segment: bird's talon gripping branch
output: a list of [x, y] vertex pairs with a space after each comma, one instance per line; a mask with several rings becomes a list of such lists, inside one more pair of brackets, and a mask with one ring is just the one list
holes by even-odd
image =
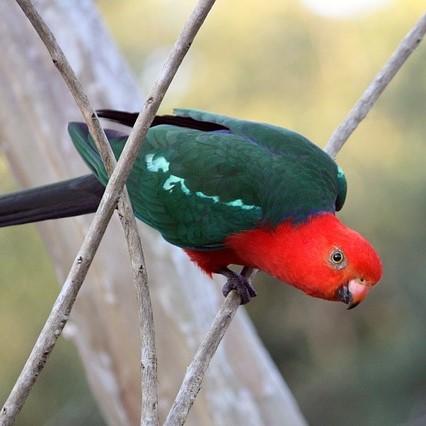
[[218, 273], [224, 275], [227, 279], [227, 281], [223, 287], [222, 292], [225, 297], [234, 289], [240, 296], [242, 305], [247, 304], [251, 299], [257, 295], [255, 290], [251, 284], [248, 278], [241, 274], [238, 274], [227, 268], [225, 268]]

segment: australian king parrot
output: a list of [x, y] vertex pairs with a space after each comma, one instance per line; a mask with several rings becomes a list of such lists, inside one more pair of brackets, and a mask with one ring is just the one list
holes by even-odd
[[[159, 231], [168, 242], [182, 248], [197, 265], [208, 274], [218, 273], [228, 277], [224, 295], [234, 288], [240, 295], [243, 304], [256, 294], [247, 279], [228, 268], [232, 264], [259, 269], [315, 297], [344, 302], [350, 309], [360, 303], [382, 276], [382, 264], [374, 248], [364, 237], [341, 222], [335, 213], [342, 208], [346, 197], [346, 181], [344, 173], [327, 154], [300, 134], [277, 126], [232, 118], [197, 110], [177, 109], [174, 115], [157, 116], [150, 127], [127, 181], [127, 187], [136, 217]], [[68, 130], [75, 147], [91, 170], [89, 175], [0, 197], [0, 227], [95, 212], [108, 179], [99, 154], [85, 124], [74, 122], [69, 124]], [[132, 127], [136, 121], [137, 113], [100, 109], [99, 116]], [[116, 158], [120, 156], [127, 139], [125, 131], [105, 130]]]

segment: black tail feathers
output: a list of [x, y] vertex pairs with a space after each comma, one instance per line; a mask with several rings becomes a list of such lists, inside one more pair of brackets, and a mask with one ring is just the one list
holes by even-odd
[[0, 227], [3, 227], [40, 221], [74, 216], [91, 213], [96, 211], [104, 191], [104, 187], [97, 179], [94, 175], [87, 175], [81, 177], [48, 185], [5, 195], [0, 197]]

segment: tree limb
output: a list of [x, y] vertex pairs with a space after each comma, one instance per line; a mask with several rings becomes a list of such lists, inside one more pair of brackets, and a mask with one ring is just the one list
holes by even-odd
[[212, 323], [211, 327], [202, 341], [195, 355], [188, 368], [181, 386], [171, 409], [163, 426], [170, 426], [183, 425], [201, 387], [202, 382], [211, 360], [230, 323], [234, 317], [241, 302], [240, 296], [235, 291], [231, 291], [220, 308]]
[[324, 149], [330, 156], [334, 158], [359, 124], [366, 116], [387, 86], [411, 54], [420, 43], [426, 31], [426, 14], [424, 14], [410, 31], [404, 38], [384, 66], [369, 85], [363, 94], [343, 121], [332, 134]]
[[[218, 347], [218, 346], [231, 322], [234, 317], [241, 302], [241, 298], [235, 291], [231, 291], [223, 303], [215, 317], [211, 326], [201, 343], [195, 355], [188, 368], [181, 386], [171, 409], [163, 426], [170, 426], [183, 425], [196, 398], [211, 360]], [[249, 278], [257, 272], [251, 268], [244, 268], [242, 274], [247, 278]]]
[[[169, 413], [164, 426], [179, 426], [184, 424], [194, 400], [201, 386], [204, 376], [212, 357], [231, 322], [240, 304], [240, 298], [232, 291], [227, 297], [217, 314], [207, 334], [201, 343], [197, 352], [187, 371], [172, 408]], [[383, 68], [370, 84], [360, 99], [355, 105], [344, 121], [338, 126], [324, 149], [330, 156], [335, 157], [357, 126], [367, 114], [383, 91], [410, 55], [421, 41], [426, 31], [426, 15], [424, 15], [406, 36]], [[247, 272], [247, 279], [251, 276], [253, 269]]]
[[106, 187], [105, 192], [98, 209], [80, 249], [75, 258], [66, 280], [47, 320], [21, 373], [0, 413], [0, 425], [10, 425], [14, 423], [16, 417], [26, 400], [32, 387], [45, 364], [49, 355], [52, 350], [66, 323], [79, 290], [86, 275], [102, 238], [134, 161], [147, 131], [174, 76], [198, 31], [215, 1], [211, 0], [199, 0], [193, 12], [186, 23], [166, 62], [162, 75], [155, 85], [142, 110], [131, 133], [124, 149]]

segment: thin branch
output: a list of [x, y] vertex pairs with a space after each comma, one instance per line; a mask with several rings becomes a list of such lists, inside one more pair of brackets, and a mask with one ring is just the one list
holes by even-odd
[[359, 124], [366, 116], [387, 86], [400, 69], [407, 59], [420, 43], [426, 32], [426, 14], [421, 17], [410, 31], [401, 42], [390, 58], [384, 66], [369, 85], [363, 94], [343, 121], [333, 133], [324, 149], [328, 154], [334, 158]]
[[[108, 224], [144, 138], [167, 90], [173, 78], [198, 31], [216, 0], [199, 0], [193, 12], [187, 21], [167, 60], [162, 73], [146, 102], [129, 137], [121, 156], [109, 180], [95, 217], [71, 267], [68, 275], [49, 316], [15, 385], [0, 413], [0, 425], [10, 425], [14, 423], [16, 417], [26, 400], [32, 387], [45, 364], [49, 355], [52, 350], [66, 323], [75, 300]], [[142, 263], [141, 274], [145, 273]], [[29, 1], [20, 0], [24, 5]]]
[[[194, 401], [198, 393], [210, 362], [216, 350], [239, 306], [240, 298], [232, 291], [225, 300], [200, 346], [187, 371], [174, 403], [163, 426], [180, 426], [184, 424]], [[421, 41], [426, 31], [426, 15], [424, 15], [407, 35], [381, 71], [370, 84], [367, 89], [346, 118], [335, 131], [324, 150], [330, 155], [335, 157], [359, 123], [367, 114], [377, 99], [409, 56]], [[246, 277], [250, 277], [252, 270], [248, 270]]]
[[[163, 426], [172, 426], [183, 425], [196, 398], [211, 360], [233, 318], [234, 317], [241, 302], [241, 298], [235, 291], [231, 291], [225, 299], [221, 307], [216, 315], [210, 328], [200, 345], [186, 372], [184, 379], [170, 411]], [[247, 279], [254, 276], [257, 271], [251, 268], [244, 267], [242, 273]]]
[[[124, 188], [118, 204], [118, 214], [123, 228], [127, 243], [132, 267], [134, 283], [136, 288], [138, 301], [139, 326], [141, 331], [141, 384], [142, 396], [141, 425], [159, 425], [158, 408], [157, 358], [155, 344], [155, 332], [152, 306], [146, 271], [142, 245], [133, 211], [126, 188]], [[30, 1], [24, 0], [16, 0], [31, 23], [48, 50], [54, 63], [67, 85], [86, 122], [100, 154], [108, 175], [112, 175], [116, 162], [113, 152], [98, 118], [81, 84], [56, 40], [54, 35]]]
[[241, 302], [240, 296], [234, 291], [231, 291], [220, 308], [208, 332], [201, 343], [191, 363], [187, 369], [184, 379], [172, 407], [163, 426], [172, 426], [183, 425], [200, 389], [203, 380], [211, 360], [230, 323], [234, 317]]

